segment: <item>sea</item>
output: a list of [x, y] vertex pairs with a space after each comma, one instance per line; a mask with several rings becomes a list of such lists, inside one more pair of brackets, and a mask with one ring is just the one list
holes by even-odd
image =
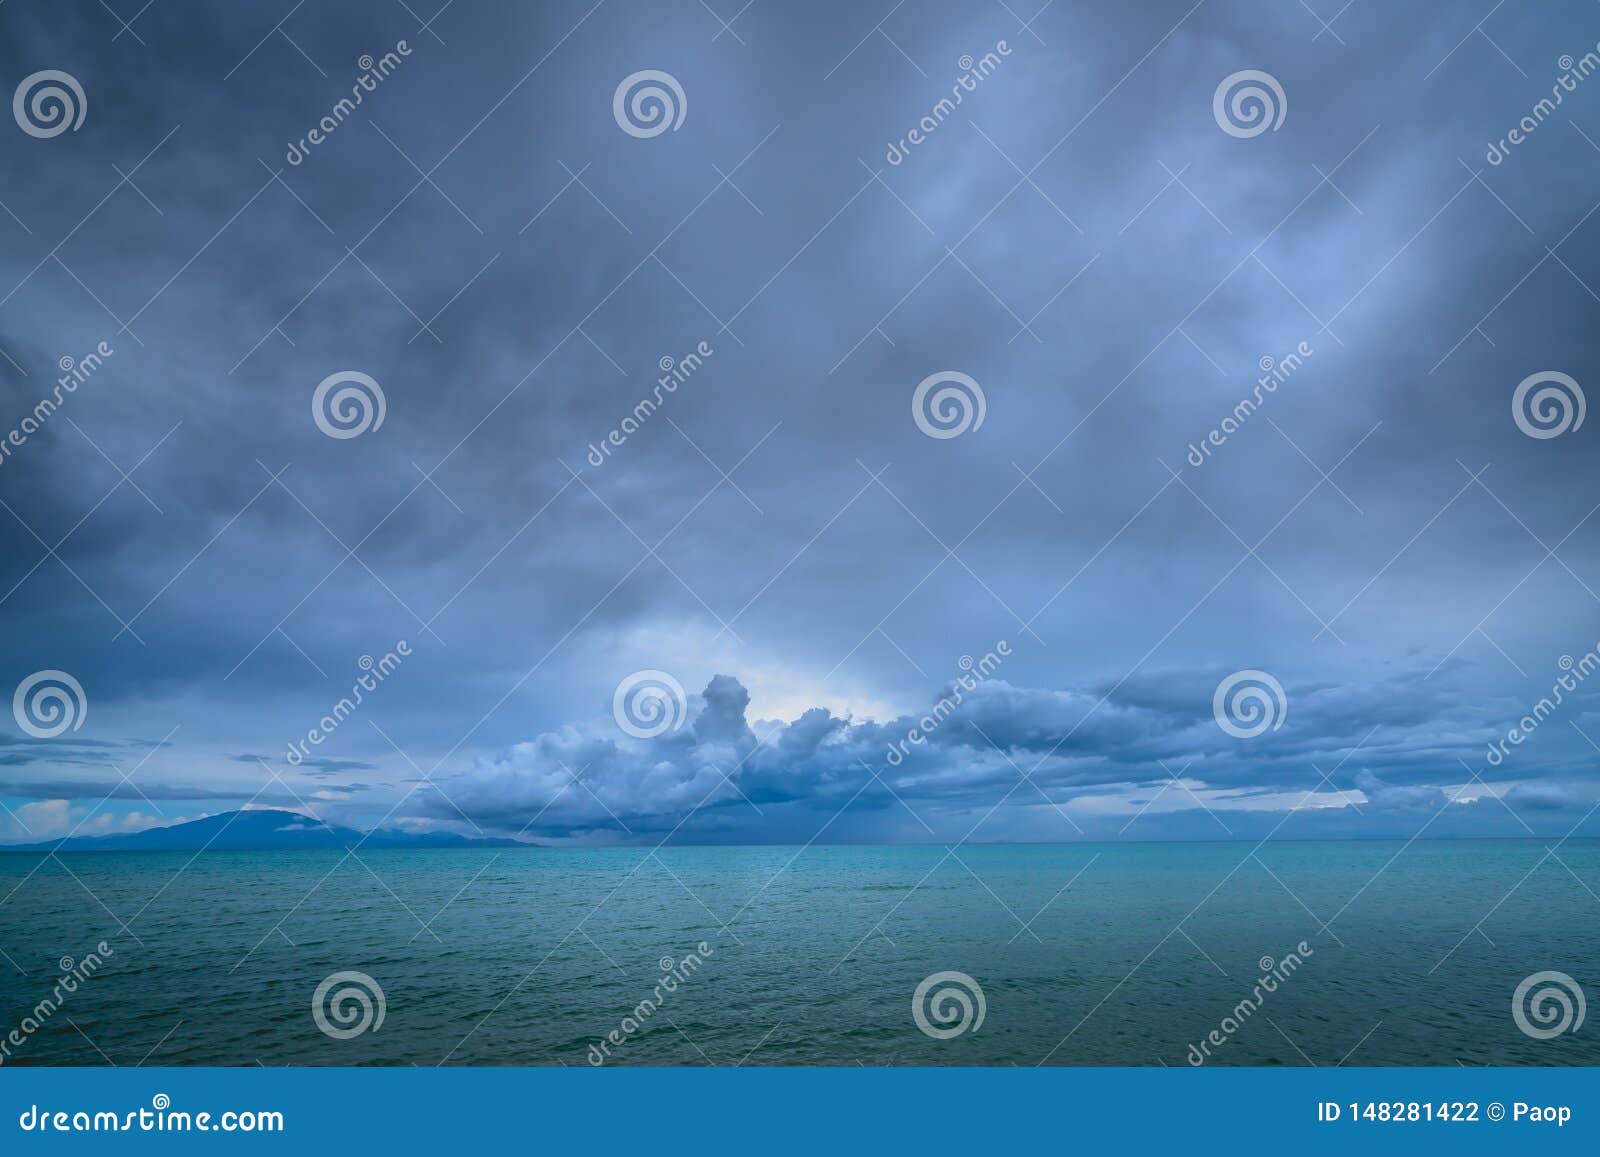
[[0, 1066], [562, 1065], [1095, 1066], [1600, 1065], [1600, 1024], [1587, 1020], [1587, 996], [1600, 996], [1600, 840], [1523, 840], [911, 846], [704, 847], [293, 852], [0, 854]]

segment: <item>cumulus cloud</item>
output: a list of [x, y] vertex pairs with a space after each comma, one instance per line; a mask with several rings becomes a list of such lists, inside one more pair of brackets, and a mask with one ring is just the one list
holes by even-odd
[[[1176, 799], [1204, 800], [1212, 810], [1284, 811], [1313, 790], [1319, 807], [1341, 808], [1364, 797], [1363, 812], [1427, 815], [1448, 802], [1444, 786], [1460, 782], [1458, 759], [1477, 750], [1485, 733], [1473, 707], [1444, 679], [1433, 685], [1410, 673], [1370, 687], [1290, 687], [1290, 714], [1282, 730], [1243, 742], [1218, 728], [1209, 704], [1215, 673], [1151, 677], [1122, 686], [1074, 690], [1021, 687], [995, 677], [946, 686], [924, 713], [882, 721], [840, 716], [819, 705], [788, 721], [748, 719], [750, 696], [738, 678], [719, 674], [689, 700], [678, 728], [653, 738], [633, 738], [608, 717], [567, 724], [487, 759], [419, 794], [421, 815], [538, 837], [624, 842], [664, 835], [768, 840], [804, 837], [842, 811], [897, 816], [945, 839], [1001, 801], [999, 832], [1029, 808], [1082, 805], [1082, 816], [1135, 815], [1186, 768]], [[1555, 790], [1523, 787], [1528, 807], [1557, 806]], [[1338, 770], [1358, 751], [1362, 761], [1357, 769]]]
[[1436, 812], [1450, 802], [1450, 797], [1439, 787], [1426, 785], [1402, 786], [1386, 783], [1367, 770], [1363, 770], [1355, 776], [1355, 785], [1364, 793], [1366, 806], [1374, 810]]
[[154, 815], [135, 810], [120, 813], [75, 806], [70, 799], [39, 799], [12, 809], [0, 831], [12, 842], [32, 842], [72, 834], [91, 835], [131, 832], [192, 821], [204, 815]]
[[1513, 785], [1504, 796], [1507, 805], [1515, 811], [1546, 812], [1558, 812], [1589, 808], [1594, 804], [1595, 789], [1582, 790], [1570, 785], [1558, 783], [1526, 783]]

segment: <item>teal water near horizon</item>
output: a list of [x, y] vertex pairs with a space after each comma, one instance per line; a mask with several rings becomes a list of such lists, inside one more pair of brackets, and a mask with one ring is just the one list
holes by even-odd
[[[32, 1019], [3, 1059], [9, 1065], [587, 1065], [613, 1030], [607, 1065], [1182, 1065], [1214, 1029], [1209, 1065], [1600, 1065], [1600, 1023], [1542, 1040], [1523, 1033], [1512, 1016], [1512, 993], [1527, 975], [1555, 970], [1600, 993], [1600, 840], [1475, 841], [1062, 845], [728, 847], [318, 852], [0, 854], [0, 1036]], [[317, 985], [342, 970], [369, 974], [383, 990], [383, 1023], [348, 1040], [325, 1035], [311, 1015]], [[927, 1036], [912, 1017], [917, 985], [938, 972], [965, 972], [983, 992], [983, 1023], [947, 1040]], [[66, 962], [79, 965], [101, 940], [112, 950], [96, 973], [38, 1016]], [[1293, 952], [1299, 964], [1239, 1018], [1239, 1004]], [[658, 995], [665, 963], [683, 976]]]

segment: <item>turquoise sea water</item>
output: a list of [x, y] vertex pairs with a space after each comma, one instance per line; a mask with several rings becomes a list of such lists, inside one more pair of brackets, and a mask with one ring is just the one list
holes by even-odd
[[[748, 848], [268, 853], [0, 854], [0, 1035], [23, 1022], [60, 976], [63, 957], [79, 962], [103, 940], [114, 955], [10, 1049], [7, 1065], [590, 1064], [591, 1048], [617, 1029], [607, 1064], [1178, 1065], [1253, 992], [1263, 966], [1308, 945], [1300, 966], [1210, 1050], [1210, 1064], [1600, 1064], [1600, 1022], [1544, 1041], [1525, 1035], [1512, 1018], [1512, 993], [1526, 975], [1558, 969], [1600, 995], [1600, 842], [1527, 840], [1236, 844]], [[382, 1026], [344, 1041], [324, 1034], [312, 1019], [312, 995], [326, 976], [349, 969], [371, 975], [385, 995]], [[911, 1015], [918, 982], [943, 970], [969, 974], [985, 997], [982, 1026], [947, 1040], [926, 1036]], [[705, 943], [711, 950], [633, 1031], [622, 1025], [673, 964]]]

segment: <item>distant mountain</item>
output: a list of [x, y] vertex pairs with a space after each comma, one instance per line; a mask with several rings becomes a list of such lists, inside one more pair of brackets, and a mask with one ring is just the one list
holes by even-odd
[[136, 832], [97, 836], [84, 836], [32, 844], [0, 846], [0, 851], [170, 851], [229, 850], [345, 850], [359, 846], [363, 849], [503, 848], [534, 846], [509, 839], [475, 839], [449, 833], [409, 833], [393, 829], [378, 829], [370, 834], [329, 824], [309, 816], [283, 810], [251, 810], [217, 814], [199, 820]]

